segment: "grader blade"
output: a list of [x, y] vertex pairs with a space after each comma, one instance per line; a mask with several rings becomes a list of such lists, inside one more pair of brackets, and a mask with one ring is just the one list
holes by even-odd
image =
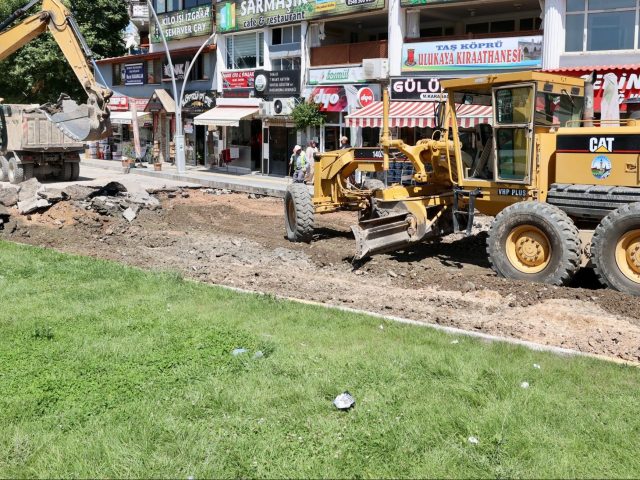
[[362, 221], [357, 225], [351, 227], [356, 240], [356, 253], [354, 258], [357, 260], [376, 254], [399, 249], [418, 240], [416, 233], [416, 220], [413, 214], [405, 212], [399, 214], [395, 214], [375, 219]]

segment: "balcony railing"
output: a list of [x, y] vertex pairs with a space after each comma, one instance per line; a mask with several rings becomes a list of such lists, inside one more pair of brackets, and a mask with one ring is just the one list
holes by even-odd
[[362, 60], [366, 58], [388, 58], [388, 43], [385, 39], [380, 41], [376, 41], [347, 44], [339, 44], [316, 47], [311, 48], [310, 57], [311, 66], [337, 65], [362, 63]]

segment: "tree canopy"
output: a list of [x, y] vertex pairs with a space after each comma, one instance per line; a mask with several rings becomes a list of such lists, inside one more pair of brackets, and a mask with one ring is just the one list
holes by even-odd
[[[77, 99], [84, 97], [84, 91], [51, 35], [46, 32], [0, 63], [0, 95], [9, 103], [43, 103], [57, 100], [61, 93], [66, 93]], [[121, 55], [125, 52], [122, 32], [129, 22], [126, 0], [61, 0], [73, 13], [88, 44], [94, 53], [96, 59]], [[8, 17], [11, 13], [27, 3], [27, 0], [0, 0], [0, 20]], [[36, 14], [40, 4], [29, 11]]]

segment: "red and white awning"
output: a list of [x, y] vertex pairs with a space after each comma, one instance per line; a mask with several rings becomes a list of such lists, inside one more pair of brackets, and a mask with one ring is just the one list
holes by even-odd
[[[413, 102], [392, 101], [390, 104], [389, 127], [435, 127], [435, 102]], [[382, 127], [382, 102], [378, 101], [345, 117], [346, 125], [350, 127]], [[472, 127], [482, 122], [491, 123], [492, 119], [492, 106], [470, 105], [459, 105], [457, 109], [458, 124], [462, 127]]]

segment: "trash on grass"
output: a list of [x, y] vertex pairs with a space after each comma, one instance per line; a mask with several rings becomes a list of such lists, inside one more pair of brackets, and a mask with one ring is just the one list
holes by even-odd
[[348, 410], [355, 406], [355, 399], [347, 390], [334, 399], [333, 404], [340, 410]]
[[459, 340], [454, 340], [449, 343], [453, 344], [458, 344], [459, 342]]
[[471, 444], [477, 445], [479, 442], [478, 438], [474, 436], [470, 436], [469, 438], [468, 436], [468, 442]]
[[541, 366], [538, 364], [534, 363], [533, 366], [533, 368], [537, 369], [541, 369]]
[[255, 359], [263, 358], [264, 357], [264, 353], [261, 351], [256, 351], [253, 356], [254, 360]]
[[238, 356], [248, 352], [248, 350], [244, 348], [236, 348], [231, 352], [233, 356]]
[[521, 389], [522, 388], [525, 389], [529, 388], [529, 383], [525, 381], [520, 384]]

